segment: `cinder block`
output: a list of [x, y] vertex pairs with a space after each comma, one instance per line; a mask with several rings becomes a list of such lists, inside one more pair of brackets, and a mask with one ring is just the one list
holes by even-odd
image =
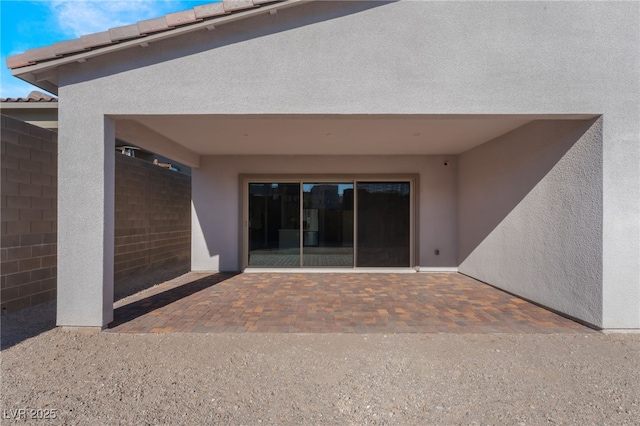
[[13, 235], [26, 233], [30, 232], [30, 222], [23, 222], [18, 221], [14, 222], [8, 222], [6, 223], [7, 229], [6, 233], [8, 234], [6, 235]]
[[[7, 144], [7, 155], [14, 158], [19, 159], [30, 159], [30, 151], [28, 147], [12, 144]], [[23, 135], [18, 136], [22, 137]]]
[[53, 248], [55, 247], [51, 244], [39, 244], [41, 245], [37, 245], [31, 246], [31, 252], [33, 257], [39, 257], [52, 255], [54, 252]]
[[53, 277], [52, 269], [49, 267], [43, 267], [43, 268], [30, 271], [30, 278], [33, 282], [51, 278]]
[[57, 255], [53, 254], [54, 255], [45, 256], [41, 258], [41, 266], [44, 267], [56, 267], [57, 265]]
[[36, 173], [32, 173], [31, 176], [31, 183], [36, 185], [47, 186], [51, 187], [52, 177], [47, 175]]
[[51, 233], [47, 233], [43, 234], [43, 243], [46, 244], [57, 244], [57, 234], [52, 232]]
[[43, 198], [52, 199], [57, 199], [57, 188], [51, 187], [43, 187], [42, 190], [42, 196]]
[[10, 182], [5, 179], [5, 181], [4, 179], [0, 185], [0, 186], [2, 193], [3, 198], [5, 198], [9, 195], [20, 195], [20, 183]]
[[37, 209], [20, 209], [19, 212], [19, 220], [22, 221], [28, 222], [29, 221], [41, 221], [42, 219], [42, 211]]
[[27, 307], [31, 306], [29, 298], [20, 298], [22, 299], [17, 299], [13, 301], [8, 302], [5, 304], [3, 304], [2, 311], [2, 315], [11, 313], [16, 312]]
[[39, 138], [42, 140], [42, 146], [47, 145], [52, 141], [57, 140], [57, 135], [55, 132], [36, 126], [31, 126], [30, 130], [30, 134]]
[[30, 222], [30, 232], [33, 233], [45, 233], [52, 232], [53, 230], [53, 222], [51, 221], [36, 220]]
[[41, 289], [44, 291], [52, 290], [56, 289], [57, 285], [57, 281], [55, 277], [54, 278], [50, 278], [42, 281], [41, 284]]
[[53, 209], [47, 209], [42, 211], [42, 219], [45, 220], [57, 221], [57, 211]]
[[29, 134], [20, 134], [19, 137], [19, 142], [20, 146], [26, 148], [31, 149], [42, 150], [42, 143], [40, 138], [33, 136]]
[[57, 165], [54, 161], [50, 163], [42, 163], [41, 166], [41, 172], [46, 175], [52, 176], [53, 180], [57, 180]]
[[43, 292], [40, 292], [31, 296], [30, 300], [30, 304], [31, 306], [35, 306], [55, 299], [55, 292], [53, 291], [47, 291]]
[[[20, 240], [21, 236], [19, 235], [10, 235], [6, 234], [6, 230], [5, 232], [3, 232], [0, 238], [1, 246], [1, 247], [6, 248], [18, 246], [20, 245]], [[5, 273], [4, 268], [2, 271], [3, 275]]]
[[51, 163], [52, 161], [52, 157], [51, 153], [31, 149], [30, 152], [30, 156], [31, 160], [40, 162], [45, 163]]
[[[55, 135], [54, 133], [53, 140], [49, 141], [42, 141], [42, 145], [41, 149], [46, 152], [52, 153], [53, 154], [57, 154], [57, 142], [55, 139]], [[45, 130], [47, 129], [42, 129]]]
[[30, 125], [20, 120], [10, 117], [8, 117], [7, 120], [6, 129], [12, 130], [18, 133], [30, 134], [29, 133], [29, 127]]
[[32, 257], [32, 252], [31, 247], [27, 246], [28, 247], [14, 247], [7, 249], [8, 251], [7, 256], [9, 261], [26, 259]]
[[7, 171], [7, 179], [9, 182], [24, 183], [29, 184], [31, 180], [31, 175], [28, 171], [13, 169]]
[[9, 261], [5, 262], [0, 263], [0, 271], [1, 269], [3, 275], [8, 275], [20, 272], [19, 265], [19, 261]]
[[20, 236], [19, 244], [23, 246], [27, 246], [40, 245], [43, 243], [43, 234], [25, 234]]
[[18, 286], [14, 287], [7, 288], [0, 290], [0, 292], [1, 298], [3, 302], [8, 302], [12, 300], [14, 300], [20, 297], [20, 287], [22, 286]]
[[30, 208], [30, 198], [26, 197], [16, 196], [12, 196], [10, 195], [6, 197], [7, 201], [7, 208]]
[[42, 170], [42, 163], [36, 162], [29, 160], [19, 160], [18, 165], [19, 163], [19, 169], [25, 171], [31, 172], [32, 173], [36, 173], [40, 174]]
[[27, 297], [37, 293], [40, 292], [40, 282], [30, 282], [17, 287], [15, 288], [19, 288], [20, 292], [20, 297]]
[[[3, 125], [2, 128], [1, 139], [4, 144], [18, 144], [19, 142], [19, 133], [12, 129], [10, 129]], [[3, 116], [3, 120], [4, 118], [6, 116]]]
[[12, 287], [21, 285], [30, 282], [30, 271], [21, 272], [12, 274], [6, 276], [6, 287]]
[[52, 200], [51, 198], [34, 197], [30, 197], [30, 202], [31, 208], [45, 210], [53, 210], [55, 211]]
[[41, 197], [42, 195], [42, 186], [33, 184], [19, 184], [19, 195], [25, 197]]
[[[14, 208], [4, 208], [6, 209], [2, 209], [1, 217], [0, 217], [3, 222], [17, 221], [20, 220], [19, 211], [21, 210]], [[4, 192], [5, 185], [1, 186]]]
[[30, 258], [28, 259], [24, 259], [19, 261], [19, 272], [35, 270], [33, 269], [39, 269], [41, 264], [40, 262], [40, 258]]
[[31, 306], [30, 297], [25, 297], [27, 298], [20, 298], [10, 301], [9, 300], [6, 304], [6, 310], [4, 311], [5, 315], [7, 313], [15, 312], [20, 310]]

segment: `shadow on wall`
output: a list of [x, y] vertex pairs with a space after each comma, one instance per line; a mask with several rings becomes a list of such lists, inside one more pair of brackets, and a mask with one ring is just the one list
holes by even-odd
[[[91, 76], [84, 75], [80, 71], [73, 81], [66, 81], [65, 84], [72, 84], [88, 78], [98, 78], [155, 64], [254, 39], [346, 16], [384, 5], [397, 2], [398, 0], [388, 1], [330, 1], [312, 2], [308, 4], [298, 5], [291, 9], [284, 9], [274, 16], [266, 14], [224, 25], [224, 31], [217, 32], [213, 38], [210, 31], [202, 31], [190, 33], [184, 36], [154, 44], [147, 47], [144, 56], [138, 49], [128, 53], [130, 61], [112, 60], [108, 55], [104, 58], [96, 58], [95, 63], [100, 65], [90, 70]], [[123, 57], [123, 53], [119, 52], [119, 58]], [[187, 37], [189, 42], [184, 42]]]
[[[496, 139], [460, 155], [458, 206], [459, 211], [458, 238], [458, 265], [462, 264], [473, 252], [544, 178], [585, 134], [598, 119], [588, 121], [554, 120], [542, 120], [532, 122]], [[567, 205], [567, 215], [572, 208]]]

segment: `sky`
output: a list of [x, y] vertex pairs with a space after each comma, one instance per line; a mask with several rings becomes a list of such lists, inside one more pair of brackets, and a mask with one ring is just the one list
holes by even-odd
[[103, 31], [113, 27], [131, 24], [141, 20], [159, 17], [169, 13], [189, 9], [199, 5], [215, 2], [217, 0], [130, 0], [126, 1], [112, 0], [0, 0], [0, 48], [1, 54], [0, 97], [26, 97], [31, 90], [44, 91], [13, 76], [6, 66], [6, 58], [32, 48], [47, 46], [60, 41], [77, 38], [83, 35]]

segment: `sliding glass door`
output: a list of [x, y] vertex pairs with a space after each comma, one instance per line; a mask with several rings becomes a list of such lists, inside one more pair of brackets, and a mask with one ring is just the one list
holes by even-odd
[[357, 182], [357, 221], [358, 225], [357, 240], [357, 258], [356, 267], [410, 267], [410, 182]]
[[248, 253], [247, 267], [411, 267], [411, 183], [407, 181], [363, 181], [346, 179], [341, 181], [320, 180], [314, 181], [248, 182]]
[[354, 262], [353, 231], [354, 222], [353, 199], [353, 191], [354, 183], [303, 183], [303, 191], [303, 267], [320, 267], [324, 266], [339, 267], [353, 267]]
[[300, 252], [300, 183], [249, 183], [249, 254], [248, 265], [252, 267], [300, 267]]

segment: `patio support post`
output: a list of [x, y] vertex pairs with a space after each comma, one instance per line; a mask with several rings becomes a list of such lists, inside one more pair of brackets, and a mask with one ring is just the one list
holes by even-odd
[[66, 109], [62, 103], [59, 114], [58, 181], [58, 227], [57, 326], [104, 328], [113, 318], [114, 234], [114, 201], [115, 126], [113, 120], [102, 115], [98, 116]]

